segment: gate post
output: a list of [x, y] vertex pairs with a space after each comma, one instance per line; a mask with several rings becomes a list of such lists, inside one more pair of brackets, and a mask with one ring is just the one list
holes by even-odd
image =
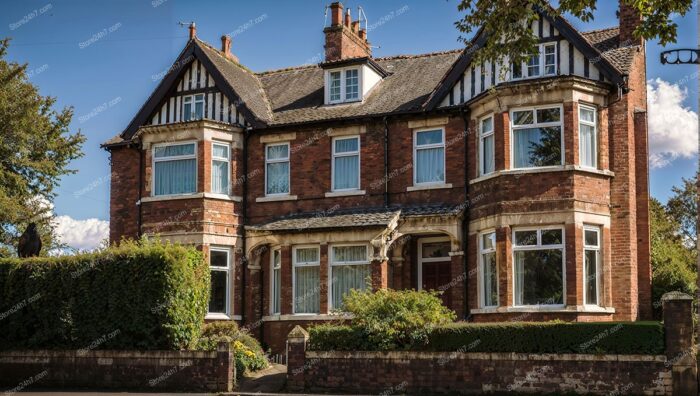
[[288, 336], [287, 347], [287, 390], [294, 391], [303, 391], [305, 387], [305, 380], [304, 376], [306, 368], [305, 353], [309, 336], [308, 332], [298, 325], [292, 329]]
[[662, 299], [663, 307], [663, 314], [666, 348], [665, 352], [667, 360], [666, 365], [671, 367], [672, 373], [673, 395], [697, 395], [698, 389], [697, 364], [693, 342], [692, 296], [679, 292], [670, 292], [663, 295]]

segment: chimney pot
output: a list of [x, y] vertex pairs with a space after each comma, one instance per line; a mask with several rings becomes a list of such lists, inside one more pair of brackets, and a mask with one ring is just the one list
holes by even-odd
[[351, 15], [351, 10], [349, 9], [347, 9], [345, 17], [345, 26], [349, 28], [350, 28], [351, 22], [352, 22]]
[[351, 24], [351, 28], [354, 34], [359, 35], [359, 28], [360, 22], [358, 21], [353, 21]]
[[360, 29], [359, 32], [359, 37], [364, 41], [368, 40], [367, 39], [367, 37], [366, 33], [367, 33], [365, 29]]
[[191, 40], [195, 38], [196, 36], [196, 26], [194, 22], [191, 22], [189, 26], [189, 39]]
[[330, 4], [331, 12], [331, 26], [338, 26], [342, 25], [342, 15], [343, 7], [342, 3], [338, 2], [334, 2]]
[[222, 35], [221, 38], [221, 51], [223, 55], [227, 58], [236, 61], [234, 62], [238, 62], [238, 58], [234, 55], [232, 54], [231, 49], [232, 40], [230, 36], [226, 35]]

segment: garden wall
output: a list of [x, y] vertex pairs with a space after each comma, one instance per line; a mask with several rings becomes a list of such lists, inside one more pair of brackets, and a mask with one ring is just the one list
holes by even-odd
[[78, 350], [63, 351], [55, 350], [18, 351], [0, 351], [0, 388], [12, 392], [20, 391], [29, 388], [75, 389], [83, 388], [102, 389], [165, 391], [200, 391], [223, 392], [232, 391], [235, 383], [235, 366], [232, 352], [228, 343], [220, 343], [216, 351], [134, 351]]
[[288, 389], [297, 391], [378, 393], [384, 395], [434, 393], [467, 394], [514, 391], [547, 393], [616, 394], [697, 395], [697, 368], [692, 341], [692, 298], [678, 294], [668, 294], [664, 298], [665, 355], [530, 354], [508, 353], [433, 352], [411, 351], [372, 352], [307, 351], [308, 333], [300, 327], [295, 328], [288, 336]]

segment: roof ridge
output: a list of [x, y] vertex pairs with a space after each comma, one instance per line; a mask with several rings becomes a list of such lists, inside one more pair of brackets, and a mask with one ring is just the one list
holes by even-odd
[[581, 34], [587, 34], [596, 33], [604, 31], [619, 29], [619, 25], [617, 26], [613, 26], [605, 28], [596, 29], [587, 31], [582, 31]]
[[301, 64], [303, 65], [296, 66], [292, 66], [283, 68], [266, 70], [265, 71], [255, 72], [256, 75], [265, 75], [272, 74], [289, 71], [299, 70], [306, 69], [311, 69], [316, 68], [319, 66], [315, 64]]

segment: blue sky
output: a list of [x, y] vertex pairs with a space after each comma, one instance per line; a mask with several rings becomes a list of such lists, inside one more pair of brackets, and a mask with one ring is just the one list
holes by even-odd
[[[55, 213], [62, 216], [64, 233], [88, 227], [96, 234], [104, 231], [104, 221], [109, 220], [109, 166], [107, 152], [99, 148], [99, 144], [123, 130], [157, 84], [153, 77], [168, 68], [186, 43], [187, 30], [178, 26], [177, 21], [196, 21], [200, 38], [219, 47], [221, 34], [230, 33], [234, 36], [232, 50], [246, 66], [257, 71], [279, 68], [318, 61], [323, 55], [324, 8], [331, 0], [277, 1], [234, 1], [124, 0], [108, 2], [89, 0], [0, 0], [0, 37], [12, 37], [8, 59], [27, 64], [32, 82], [39, 86], [42, 94], [57, 96], [57, 106], [74, 106], [75, 114], [71, 127], [73, 131], [81, 130], [88, 138], [84, 148], [85, 156], [71, 164], [79, 173], [63, 178], [55, 204]], [[698, 85], [697, 66], [661, 66], [658, 59], [661, 48], [654, 42], [648, 42], [648, 79], [652, 80], [659, 109], [650, 122], [652, 147], [656, 166], [651, 173], [651, 194], [665, 202], [673, 185], [679, 185], [681, 177], [690, 177], [697, 168], [697, 121]], [[373, 28], [367, 35], [374, 46], [374, 56], [421, 53], [460, 48], [459, 33], [452, 24], [459, 17], [456, 0], [424, 1], [393, 0], [371, 1], [344, 1], [345, 7], [363, 7]], [[616, 1], [600, 0], [595, 20], [585, 25], [578, 20], [570, 19], [578, 29], [589, 30], [617, 25]], [[686, 16], [673, 18], [679, 26], [678, 47], [697, 47], [697, 4], [696, 0], [693, 10]], [[77, 247], [89, 247], [76, 236], [67, 235], [65, 240]]]

